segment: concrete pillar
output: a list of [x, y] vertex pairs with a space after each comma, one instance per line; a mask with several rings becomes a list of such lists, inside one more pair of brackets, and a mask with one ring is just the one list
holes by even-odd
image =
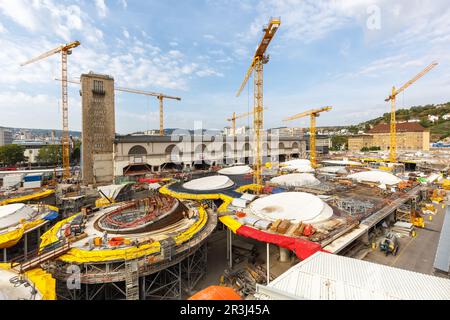
[[290, 250], [289, 250], [285, 248], [279, 247], [279, 257], [280, 255], [279, 261], [282, 262], [290, 262]]
[[230, 248], [229, 255], [229, 269], [231, 270], [233, 268], [233, 264], [232, 247], [232, 237], [233, 235], [230, 229], [228, 229], [229, 233], [229, 240], [230, 238], [229, 245], [229, 250]]
[[24, 235], [24, 254], [25, 258], [27, 258], [28, 252], [28, 235], [26, 232]]
[[367, 245], [369, 244], [369, 232], [365, 232], [361, 237], [362, 238], [360, 238], [363, 243]]
[[270, 282], [270, 245], [268, 242], [266, 245], [266, 255], [267, 253], [266, 262], [266, 280], [268, 286]]

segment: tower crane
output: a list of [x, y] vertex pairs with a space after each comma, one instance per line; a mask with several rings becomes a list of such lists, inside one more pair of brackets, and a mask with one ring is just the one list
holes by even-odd
[[400, 88], [398, 90], [393, 86], [391, 95], [384, 100], [387, 102], [391, 101], [391, 108], [390, 131], [390, 162], [393, 163], [397, 162], [397, 152], [396, 129], [396, 96], [407, 88], [421, 78], [438, 64], [437, 62], [433, 62], [425, 68], [413, 78], [407, 82]]
[[265, 54], [269, 44], [273, 38], [281, 23], [280, 18], [271, 18], [267, 26], [264, 26], [263, 30], [264, 34], [259, 45], [258, 46], [254, 55], [250, 66], [248, 69], [244, 79], [236, 95], [239, 96], [244, 88], [253, 72], [255, 70], [254, 79], [254, 155], [254, 183], [260, 186], [262, 182], [261, 174], [262, 166], [261, 152], [262, 148], [261, 133], [263, 129], [263, 65], [269, 61], [269, 56]]
[[[237, 116], [235, 112], [233, 112], [233, 116], [225, 120], [230, 121], [232, 122], [232, 135], [235, 136], [236, 134], [236, 120], [242, 118], [247, 117], [254, 114], [255, 112], [256, 111], [252, 111], [250, 112], [249, 112], [238, 115]], [[266, 110], [267, 110], [267, 108], [263, 108]]]
[[320, 116], [320, 113], [329, 111], [333, 108], [331, 106], [327, 106], [319, 109], [314, 109], [300, 113], [291, 117], [285, 119], [282, 121], [290, 121], [298, 119], [303, 117], [310, 116], [310, 160], [313, 167], [317, 167], [316, 148], [316, 118]]
[[[158, 93], [147, 91], [135, 89], [120, 87], [113, 88], [117, 91], [139, 94], [143, 95], [156, 97], [159, 101], [160, 115], [160, 127], [159, 132], [160, 130], [160, 135], [164, 135], [164, 114], [163, 99], [172, 99], [180, 101], [181, 99], [180, 97], [172, 96], [167, 95], [162, 93]], [[80, 81], [72, 80], [68, 80], [67, 82], [75, 84], [80, 84]], [[61, 81], [63, 80], [57, 78], [55, 80]]]
[[62, 107], [63, 122], [62, 129], [62, 149], [63, 171], [63, 179], [67, 179], [70, 178], [70, 143], [69, 138], [68, 115], [68, 104], [67, 81], [67, 58], [72, 52], [72, 50], [80, 45], [80, 41], [76, 41], [60, 46], [38, 56], [28, 61], [21, 64], [21, 67], [41, 60], [58, 53], [61, 53], [61, 71], [62, 81], [61, 79]]

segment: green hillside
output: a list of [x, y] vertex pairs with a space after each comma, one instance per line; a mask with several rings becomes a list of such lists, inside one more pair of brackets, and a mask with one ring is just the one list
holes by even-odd
[[[396, 118], [398, 122], [419, 119], [421, 125], [430, 130], [432, 141], [436, 141], [450, 137], [450, 119], [445, 120], [441, 118], [446, 114], [450, 114], [450, 102], [447, 103], [436, 105], [415, 106], [408, 109], [398, 109], [396, 112]], [[380, 123], [390, 123], [390, 113], [386, 113], [382, 116], [362, 123], [356, 127], [367, 130]], [[428, 115], [439, 116], [439, 120], [432, 122], [428, 120]]]

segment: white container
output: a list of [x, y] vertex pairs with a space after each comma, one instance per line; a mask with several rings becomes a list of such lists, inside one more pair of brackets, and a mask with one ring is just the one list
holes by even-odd
[[23, 176], [24, 175], [18, 174], [14, 175], [8, 175], [4, 176], [3, 181], [3, 188], [6, 189], [17, 187], [21, 187], [20, 186], [22, 182]]

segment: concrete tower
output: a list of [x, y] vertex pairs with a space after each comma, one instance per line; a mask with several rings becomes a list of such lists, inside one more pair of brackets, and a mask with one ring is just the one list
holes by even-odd
[[81, 74], [81, 81], [82, 111], [82, 172], [83, 184], [108, 184], [113, 182], [113, 153], [115, 134], [115, 115], [114, 92], [114, 80], [111, 76], [95, 74], [91, 72], [88, 74]]

